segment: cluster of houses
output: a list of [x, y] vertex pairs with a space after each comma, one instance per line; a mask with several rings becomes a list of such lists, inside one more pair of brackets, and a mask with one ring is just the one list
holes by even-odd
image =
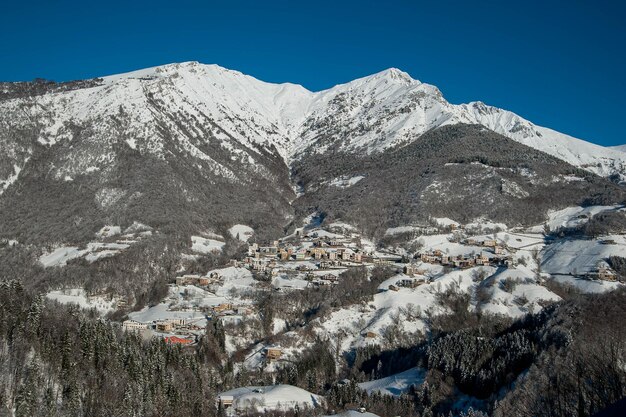
[[[392, 291], [399, 291], [400, 288], [416, 288], [419, 286], [427, 283], [427, 278], [422, 276], [418, 278], [404, 278], [397, 281], [393, 284], [389, 285], [388, 289]], [[405, 271], [410, 270], [412, 267], [405, 267]]]
[[[320, 269], [342, 268], [361, 265], [365, 263], [376, 263], [378, 258], [371, 253], [365, 252], [362, 247], [360, 237], [346, 237], [335, 235], [330, 236], [326, 234], [319, 235], [314, 231], [309, 234], [301, 235], [295, 240], [287, 241], [275, 241], [268, 245], [250, 244], [247, 256], [240, 265], [258, 272], [271, 272], [278, 268], [280, 262], [315, 261]], [[232, 262], [240, 266], [237, 261]]]
[[[142, 322], [130, 319], [123, 322], [122, 327], [125, 331], [142, 333], [146, 337], [163, 337], [167, 343], [184, 345], [195, 343], [198, 336], [204, 332], [206, 321], [210, 319], [225, 319], [252, 314], [252, 307], [248, 305], [236, 305], [226, 299], [213, 305], [201, 303], [189, 303], [172, 294], [164, 301], [169, 302], [168, 312], [179, 312], [192, 313], [190, 318], [158, 318], [159, 314], [151, 322]], [[213, 272], [207, 276], [189, 274], [176, 277], [172, 287], [177, 286], [183, 287], [190, 286], [205, 288], [211, 285], [223, 283], [223, 278], [217, 272]], [[208, 296], [215, 296], [209, 292]], [[202, 294], [198, 299], [202, 301]], [[165, 317], [172, 315], [168, 313]]]
[[420, 253], [420, 260], [427, 263], [444, 265], [462, 269], [477, 266], [502, 266], [509, 267], [513, 266], [513, 261], [511, 256], [507, 255], [497, 255], [484, 251], [473, 255], [471, 254], [466, 254], [454, 256], [449, 255], [439, 250], [434, 250], [432, 251]]
[[[125, 331], [132, 332], [140, 332], [149, 331], [150, 334], [157, 333], [170, 334], [163, 338], [168, 343], [186, 345], [196, 343], [197, 336], [194, 332], [202, 331], [203, 327], [198, 324], [204, 319], [200, 318], [198, 319], [168, 319], [156, 320], [150, 323], [144, 323], [129, 319], [122, 323], [122, 327]], [[175, 332], [178, 335], [170, 335]]]
[[509, 267], [513, 266], [513, 258], [508, 252], [507, 248], [499, 244], [496, 240], [490, 239], [479, 241], [473, 238], [469, 238], [462, 241], [463, 244], [474, 247], [479, 246], [486, 248], [485, 250], [481, 250], [477, 253], [456, 255], [457, 256], [450, 255], [439, 249], [432, 250], [423, 252], [419, 254], [419, 258], [422, 262], [434, 264], [439, 264], [463, 269], [478, 266], [500, 266]]
[[223, 280], [215, 271], [208, 276], [194, 275], [184, 275], [176, 277], [175, 281], [176, 285], [182, 286], [187, 285], [193, 285], [201, 287], [207, 286], [213, 284], [219, 283]]

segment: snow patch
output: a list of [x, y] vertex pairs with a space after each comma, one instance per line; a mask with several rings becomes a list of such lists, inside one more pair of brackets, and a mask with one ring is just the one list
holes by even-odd
[[267, 409], [274, 410], [290, 410], [296, 408], [313, 408], [321, 406], [325, 403], [323, 397], [317, 395], [295, 386], [282, 384], [271, 386], [251, 386], [233, 389], [219, 394], [219, 398], [229, 397], [233, 397], [233, 407], [237, 409], [250, 410], [261, 412]]
[[243, 242], [247, 242], [254, 233], [254, 229], [246, 225], [236, 224], [229, 229], [229, 232], [232, 237], [238, 239]]
[[100, 296], [88, 296], [83, 288], [75, 288], [71, 289], [57, 290], [49, 292], [46, 296], [49, 299], [57, 301], [63, 304], [74, 304], [85, 309], [90, 309], [94, 308], [102, 315], [104, 315], [115, 310], [117, 302], [116, 299], [110, 299]]
[[223, 241], [209, 238], [205, 238], [200, 236], [191, 236], [192, 245], [191, 249], [196, 252], [204, 254], [219, 253], [221, 252], [225, 242]]
[[348, 188], [354, 185], [366, 177], [362, 176], [354, 176], [352, 177], [341, 177], [331, 180], [329, 184], [336, 187], [341, 188]]
[[416, 368], [413, 368], [406, 371], [383, 378], [358, 384], [359, 388], [365, 390], [368, 394], [377, 393], [394, 396], [399, 396], [409, 391], [412, 386], [419, 386], [425, 381], [425, 370]]

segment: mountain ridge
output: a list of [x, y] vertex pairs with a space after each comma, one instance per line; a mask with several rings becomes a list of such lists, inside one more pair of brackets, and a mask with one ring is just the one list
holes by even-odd
[[[415, 221], [428, 217], [437, 207], [437, 194], [429, 194], [437, 181], [449, 184], [452, 172], [477, 181], [458, 192], [464, 193], [488, 184], [483, 199], [513, 205], [516, 188], [524, 198], [537, 197], [539, 181], [549, 189], [571, 174], [578, 180], [562, 184], [570, 192], [565, 200], [552, 200], [535, 214], [535, 220], [545, 215], [545, 210], [595, 199], [622, 201], [616, 186], [592, 174], [623, 176], [626, 155], [537, 127], [513, 114], [478, 102], [462, 105], [449, 104], [437, 88], [414, 79], [400, 70], [390, 69], [315, 93], [295, 84], [271, 84], [219, 66], [190, 63], [161, 66], [97, 79], [61, 84], [48, 83], [0, 84], [0, 194], [0, 237], [29, 241], [84, 241], [106, 224], [131, 224], [136, 220], [167, 232], [189, 234], [240, 224], [250, 225], [260, 236], [273, 237], [317, 209], [314, 199], [324, 197], [324, 203], [340, 207], [349, 195], [356, 200], [343, 211], [358, 219], [358, 208], [368, 200], [360, 190], [382, 194], [398, 176], [405, 176], [401, 186], [410, 193], [390, 193], [387, 199], [395, 199], [394, 208], [383, 201], [384, 210], [405, 210], [412, 215], [395, 221]], [[498, 160], [498, 164], [519, 165], [514, 172], [501, 174], [496, 169], [479, 170], [470, 163], [490, 160], [490, 153], [512, 150], [515, 141], [515, 154], [525, 154], [534, 159], [539, 151], [563, 162], [553, 170], [552, 163], [537, 166], [537, 177], [523, 176], [523, 158]], [[324, 179], [332, 183], [356, 184], [341, 195], [309, 178], [334, 155], [340, 155], [335, 176]], [[372, 163], [366, 179], [356, 185], [360, 172], [354, 161]], [[580, 142], [596, 153], [578, 153], [565, 145]], [[416, 149], [429, 150], [435, 143], [440, 152], [428, 161]], [[302, 200], [299, 173], [308, 178], [304, 192], [314, 192]], [[425, 192], [432, 197], [430, 203], [414, 199]], [[531, 217], [514, 214], [512, 221], [523, 223]], [[378, 174], [389, 183], [371, 182]], [[462, 167], [437, 166], [462, 161]], [[576, 168], [585, 168], [590, 175], [576, 174]], [[384, 167], [401, 161], [404, 172], [398, 166]], [[401, 153], [410, 153], [412, 160], [404, 158]], [[474, 142], [478, 149], [466, 149]]]
[[[213, 64], [207, 65], [191, 61], [170, 64], [102, 77], [100, 85], [52, 94], [70, 103], [47, 132], [51, 136], [61, 136], [55, 128], [70, 120], [83, 120], [90, 116], [112, 116], [102, 106], [110, 109], [119, 106], [127, 107], [128, 102], [145, 106], [147, 101], [143, 94], [157, 94], [159, 90], [168, 92], [173, 105], [194, 116], [203, 114], [222, 126], [227, 133], [246, 145], [274, 146], [287, 165], [301, 153], [314, 148], [326, 149], [328, 145], [351, 150], [360, 149], [375, 152], [413, 141], [420, 135], [436, 127], [460, 123], [479, 124], [517, 141], [603, 176], [617, 174], [626, 179], [626, 157], [615, 155], [612, 150], [534, 124], [513, 113], [477, 101], [458, 105], [447, 102], [437, 87], [419, 81], [397, 68], [392, 68], [317, 92], [310, 91], [301, 85], [290, 83], [275, 84], [262, 81], [248, 75]], [[234, 116], [242, 121], [241, 126], [229, 126], [226, 119]], [[334, 133], [339, 128], [351, 136], [349, 140]], [[86, 90], [98, 90], [99, 93], [83, 94]]]

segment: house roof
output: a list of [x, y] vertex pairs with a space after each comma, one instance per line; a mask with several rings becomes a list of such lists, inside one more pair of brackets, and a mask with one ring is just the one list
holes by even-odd
[[171, 336], [164, 338], [164, 339], [166, 343], [175, 344], [189, 344], [193, 343], [191, 340], [177, 337], [178, 336]]

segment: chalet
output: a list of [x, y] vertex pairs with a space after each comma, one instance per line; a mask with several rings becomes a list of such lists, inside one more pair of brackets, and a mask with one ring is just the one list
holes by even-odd
[[352, 250], [347, 248], [342, 251], [341, 252], [341, 259], [345, 261], [350, 261], [353, 255], [354, 255], [354, 251], [352, 251]]
[[431, 263], [436, 263], [438, 262], [438, 258], [434, 254], [428, 253], [422, 253], [420, 256], [420, 258], [422, 262]]
[[468, 268], [474, 266], [475, 262], [474, 260], [475, 259], [458, 257], [458, 258], [453, 260], [453, 263], [455, 267], [460, 268]]
[[176, 285], [194, 285], [198, 283], [198, 282], [202, 277], [199, 275], [182, 275], [184, 276], [176, 277]]
[[155, 327], [157, 331], [162, 332], [170, 332], [172, 331], [174, 326], [172, 325], [174, 324], [169, 321], [159, 321], [155, 323]]
[[496, 246], [492, 249], [494, 250], [494, 254], [499, 255], [504, 254], [505, 252], [503, 247], [501, 246]]
[[262, 246], [264, 247], [259, 247], [259, 253], [263, 255], [264, 256], [270, 257], [275, 256], [278, 254], [278, 248], [275, 246]]
[[230, 395], [220, 395], [218, 398], [218, 406], [222, 408], [222, 409], [226, 409], [232, 407], [234, 402], [234, 396]]
[[363, 337], [371, 339], [378, 337], [378, 334], [374, 332], [370, 331], [366, 331], [368, 332], [363, 333]]
[[374, 256], [370, 254], [368, 255], [364, 255], [366, 254], [362, 255], [362, 262], [367, 263], [374, 263]]
[[253, 258], [251, 260], [251, 265], [250, 265], [252, 269], [259, 272], [263, 272], [266, 271], [267, 267], [267, 262], [263, 260], [259, 259]]
[[475, 263], [478, 265], [489, 266], [490, 264], [490, 260], [488, 256], [484, 253], [480, 253], [482, 254], [477, 255], [475, 259]]
[[329, 251], [327, 252], [328, 256], [328, 259], [332, 261], [338, 260], [337, 259], [337, 251]]
[[307, 250], [305, 249], [301, 249], [296, 252], [295, 257], [296, 260], [305, 260], [307, 255]]
[[213, 312], [217, 314], [221, 313], [228, 310], [232, 310], [233, 309], [233, 305], [229, 303], [222, 303], [218, 305], [212, 307]]
[[259, 247], [257, 243], [252, 243], [254, 244], [249, 245], [248, 254], [250, 256], [254, 256], [254, 254], [258, 252]]
[[400, 287], [409, 288], [415, 288], [424, 283], [424, 281], [423, 280], [415, 279], [402, 279], [396, 282], [396, 286]]
[[240, 306], [235, 309], [236, 313], [243, 316], [247, 315], [252, 314], [252, 308]]
[[617, 279], [617, 275], [605, 262], [598, 267], [598, 277], [600, 280], [611, 281], [616, 281]]
[[322, 276], [319, 279], [327, 281], [334, 282], [338, 281], [338, 279], [337, 275], [331, 274], [326, 274]]
[[399, 289], [396, 285], [390, 284], [392, 285], [389, 285], [388, 289], [392, 291], [397, 291], [395, 292], [399, 291]]
[[403, 273], [407, 275], [413, 275], [417, 273], [417, 265], [413, 264], [408, 264], [403, 267]]
[[269, 347], [264, 350], [265, 355], [265, 357], [268, 361], [279, 360], [282, 355], [282, 349], [279, 347]]
[[483, 246], [488, 247], [496, 247], [497, 245], [497, 244], [496, 240], [492, 239], [487, 239], [482, 242], [482, 244]]
[[147, 329], [147, 324], [138, 322], [134, 320], [127, 320], [122, 323], [122, 328], [126, 331], [140, 331], [146, 329]]

